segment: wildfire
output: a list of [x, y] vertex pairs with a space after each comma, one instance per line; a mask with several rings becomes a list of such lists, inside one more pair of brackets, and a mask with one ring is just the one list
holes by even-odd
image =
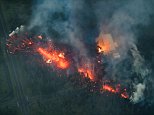
[[121, 93], [121, 97], [127, 99], [129, 98], [128, 94], [125, 92], [123, 93]]
[[79, 73], [83, 73], [86, 78], [87, 76], [90, 80], [94, 81], [94, 77], [95, 78], [92, 71], [90, 69], [86, 68], [78, 68], [78, 71]]
[[119, 91], [120, 85], [118, 85], [118, 88], [117, 86], [115, 90], [112, 86], [107, 85], [103, 85], [101, 90], [104, 90], [112, 93], [116, 93], [120, 94], [121, 97], [126, 99], [130, 98], [129, 97], [127, 93], [125, 88], [124, 90], [122, 93]]
[[107, 91], [114, 93], [118, 93], [117, 92], [115, 89], [108, 85], [103, 85], [103, 87], [102, 88]]
[[96, 41], [97, 43], [98, 48], [98, 52], [100, 53], [104, 52], [103, 53], [107, 54], [115, 49], [115, 43], [114, 43], [111, 35], [109, 34], [103, 34], [101, 33], [97, 39]]
[[[47, 42], [42, 42], [42, 39], [45, 38], [41, 35], [40, 35], [30, 38], [28, 34], [22, 34], [19, 36], [16, 32], [14, 35], [14, 33], [10, 35], [9, 39], [7, 39], [7, 41], [6, 45], [10, 53], [14, 53], [18, 51], [29, 51], [29, 50], [36, 53], [37, 52], [42, 56], [46, 64], [52, 64], [61, 69], [67, 69], [70, 67], [70, 63], [66, 58], [65, 55], [65, 53], [58, 50], [55, 50], [53, 46], [54, 46], [51, 40], [45, 41]], [[103, 34], [101, 33], [99, 37], [97, 39], [98, 52], [101, 53], [107, 54], [111, 52], [114, 54], [112, 55], [116, 58], [121, 56], [116, 52], [114, 52], [116, 47], [117, 47], [112, 38], [110, 34]], [[93, 82], [97, 82], [96, 78], [98, 74], [98, 72], [94, 72], [94, 67], [100, 67], [90, 60], [86, 59], [86, 61], [83, 57], [83, 59], [79, 60], [79, 66], [78, 66], [76, 71], [83, 74], [85, 78], [86, 77], [88, 78]], [[120, 96], [120, 97], [128, 99], [129, 97], [125, 88], [122, 92], [122, 90], [120, 90], [120, 84], [118, 84], [115, 88], [109, 85], [102, 85], [102, 83], [101, 79], [99, 77], [98, 79], [101, 86], [100, 91], [107, 91], [115, 94], [119, 94]], [[95, 60], [99, 63], [101, 63], [101, 61], [99, 60]], [[46, 44], [47, 48], [43, 48], [42, 46], [45, 46]], [[71, 66], [71, 67], [73, 66], [74, 68], [74, 65]], [[74, 61], [73, 59], [72, 62]]]
[[47, 60], [46, 63], [52, 63], [52, 62], [56, 64], [56, 66], [62, 69], [65, 69], [69, 67], [69, 62], [65, 59], [64, 54], [65, 53], [59, 53], [58, 51], [54, 50], [50, 52], [49, 53], [46, 49], [39, 47], [38, 49], [37, 47], [37, 52], [41, 55]]
[[25, 51], [23, 50], [28, 51], [25, 49], [27, 49], [33, 46], [33, 44], [34, 44], [32, 40], [30, 39], [25, 38], [25, 36], [21, 36], [13, 35], [7, 39], [7, 41], [6, 45], [10, 53], [14, 53], [18, 51]]

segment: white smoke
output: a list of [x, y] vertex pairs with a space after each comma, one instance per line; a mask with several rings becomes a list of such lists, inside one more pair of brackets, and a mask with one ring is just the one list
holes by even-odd
[[136, 44], [137, 40], [137, 36], [136, 36], [134, 31], [133, 29], [136, 25], [141, 24], [143, 25], [148, 24], [150, 15], [151, 13], [150, 7], [149, 3], [144, 0], [132, 0], [134, 1], [129, 1], [129, 2], [122, 5], [114, 12], [112, 17], [109, 23], [109, 29], [115, 37], [115, 39], [118, 43], [120, 46], [120, 51], [121, 55], [127, 56], [127, 54], [126, 54], [128, 51], [132, 46], [132, 44]]
[[[32, 19], [29, 26], [29, 29], [31, 29], [35, 27], [40, 26], [42, 31], [48, 34], [48, 30], [49, 26], [60, 34], [63, 35], [62, 41], [70, 44], [81, 53], [79, 54], [85, 56], [88, 54], [84, 45], [81, 41], [82, 37], [80, 30], [77, 25], [76, 22], [76, 12], [81, 9], [83, 8], [83, 4], [82, 0], [76, 1], [67, 0], [63, 1], [59, 0], [48, 0], [40, 1], [38, 0], [38, 4], [37, 5], [35, 10], [34, 8]], [[54, 13], [63, 13], [67, 18], [67, 20], [55, 20], [50, 19]]]
[[131, 48], [132, 55], [134, 59], [133, 60], [133, 70], [137, 75], [138, 77], [139, 75], [139, 79], [143, 81], [142, 82], [136, 83], [133, 84], [134, 88], [134, 92], [133, 92], [131, 97], [130, 98], [131, 101], [135, 103], [139, 102], [144, 99], [144, 93], [146, 86], [146, 80], [149, 76], [150, 74], [150, 70], [146, 67], [145, 62], [143, 58], [140, 54], [136, 46], [134, 44], [132, 50]]
[[140, 84], [134, 85], [134, 89], [137, 91], [133, 92], [133, 94], [130, 98], [130, 100], [134, 103], [141, 102], [139, 101], [143, 100], [144, 96], [145, 86], [146, 88], [145, 84], [144, 84], [138, 83]]
[[[100, 31], [104, 31], [104, 29], [112, 35], [114, 39], [117, 43], [119, 47], [118, 49], [119, 53], [121, 56], [121, 58], [117, 60], [113, 59], [114, 60], [109, 62], [111, 66], [109, 66], [109, 69], [106, 69], [109, 75], [116, 79], [120, 82], [127, 84], [127, 81], [132, 82], [131, 80], [132, 74], [130, 73], [135, 73], [138, 77], [133, 81], [134, 91], [130, 99], [135, 103], [139, 102], [140, 100], [144, 99], [144, 91], [146, 88], [146, 81], [149, 77], [150, 71], [146, 66], [144, 59], [141, 55], [136, 46], [138, 39], [137, 41], [138, 36], [135, 34], [134, 29], [137, 25], [147, 25], [149, 22], [150, 14], [152, 13], [150, 1], [149, 2], [144, 0], [136, 0], [130, 1], [129, 0], [124, 2], [114, 3], [118, 6], [113, 13], [113, 15], [109, 18], [107, 22], [110, 23], [107, 25], [101, 24], [102, 29], [101, 27]], [[118, 66], [123, 63], [131, 55], [127, 52], [131, 51], [132, 58], [128, 59], [130, 60], [132, 64], [131, 66], [131, 70], [126, 70], [128, 69], [124, 66]], [[102, 16], [98, 16], [99, 19]], [[97, 20], [101, 21], [100, 19]]]
[[[83, 38], [81, 29], [77, 23], [81, 19], [78, 19], [78, 12], [84, 10], [84, 6], [85, 4], [83, 0], [74, 1], [70, 0], [60, 1], [62, 0], [44, 0], [42, 3], [37, 5], [36, 9], [34, 9], [33, 16], [30, 24], [29, 29], [31, 29], [38, 26], [41, 27], [41, 31], [46, 33], [46, 34], [50, 33], [47, 31], [52, 28], [54, 30], [60, 35], [62, 36], [60, 40], [59, 38], [59, 42], [64, 42], [70, 45], [71, 45], [74, 50], [78, 51], [78, 57], [84, 57], [84, 63], [90, 61], [86, 47], [82, 40]], [[56, 20], [52, 19], [52, 16], [56, 14], [54, 13], [62, 13], [65, 18], [66, 16], [66, 19], [65, 20], [61, 20], [57, 19]], [[75, 59], [78, 67], [78, 58], [75, 57]], [[40, 1], [38, 0], [38, 3], [42, 1]]]
[[133, 71], [144, 80], [146, 76], [147, 78], [148, 74], [149, 76], [150, 70], [146, 67], [144, 58], [140, 55], [140, 53], [137, 48], [136, 45], [133, 45], [132, 50], [131, 48], [132, 55], [134, 59], [133, 60]]
[[58, 0], [48, 0], [40, 1], [38, 0], [38, 4], [37, 5], [33, 11], [33, 13], [32, 20], [31, 20], [29, 28], [31, 29], [32, 28], [36, 26], [48, 26], [46, 25], [49, 17], [50, 16], [55, 12], [60, 11], [58, 12], [63, 11], [64, 2], [62, 2]]
[[18, 34], [24, 32], [25, 28], [25, 26], [21, 25], [20, 27], [16, 27], [16, 29], [12, 31], [9, 35], [10, 37], [14, 35], [14, 34]]

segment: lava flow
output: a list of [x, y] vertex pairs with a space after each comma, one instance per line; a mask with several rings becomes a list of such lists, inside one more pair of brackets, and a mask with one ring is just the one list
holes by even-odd
[[55, 63], [56, 66], [62, 69], [67, 69], [69, 66], [69, 62], [65, 59], [64, 54], [65, 53], [59, 53], [58, 51], [54, 50], [50, 52], [49, 53], [46, 49], [39, 47], [38, 49], [37, 47], [37, 52], [47, 60], [49, 61], [47, 62], [49, 62], [53, 63], [51, 62]]

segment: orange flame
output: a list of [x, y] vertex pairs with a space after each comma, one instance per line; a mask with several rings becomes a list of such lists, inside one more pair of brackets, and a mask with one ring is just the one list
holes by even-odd
[[98, 37], [96, 41], [97, 43], [98, 48], [98, 52], [100, 53], [104, 52], [103, 53], [107, 54], [111, 51], [114, 50], [114, 46], [115, 48], [114, 44], [115, 45], [113, 41], [112, 36], [109, 34], [103, 34], [101, 33], [99, 37]]
[[49, 52], [43, 48], [39, 47], [37, 50], [39, 54], [43, 56], [46, 60], [49, 60], [45, 63], [50, 63], [54, 62], [56, 65], [58, 67], [62, 69], [65, 69], [69, 67], [69, 62], [65, 59], [64, 54], [65, 53], [59, 53], [55, 50], [54, 50], [51, 52]]
[[118, 88], [114, 89], [114, 88], [108, 85], [104, 85], [103, 84], [102, 89], [108, 91], [112, 93], [120, 93], [121, 97], [126, 99], [129, 98], [128, 94], [127, 93], [125, 88], [124, 92], [121, 93], [119, 91]]
[[113, 93], [117, 93], [117, 91], [110, 86], [108, 85], [103, 85], [103, 89]]
[[78, 68], [78, 72], [81, 73], [83, 73], [85, 77], [87, 77], [91, 80], [93, 81], [95, 77], [94, 77], [93, 73], [90, 69], [86, 68]]
[[128, 95], [125, 91], [124, 93], [121, 93], [121, 97], [126, 99], [130, 97]]

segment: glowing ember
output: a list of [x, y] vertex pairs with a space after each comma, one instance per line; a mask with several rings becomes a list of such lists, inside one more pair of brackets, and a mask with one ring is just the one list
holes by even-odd
[[110, 86], [108, 85], [103, 85], [103, 89], [110, 92], [115, 93], [117, 93], [117, 91]]
[[120, 83], [116, 88], [115, 90], [113, 87], [112, 87], [108, 85], [103, 85], [101, 90], [104, 90], [112, 93], [116, 93], [120, 94], [121, 97], [126, 99], [130, 98], [129, 97], [127, 93], [125, 88], [124, 90], [125, 91], [121, 93], [119, 90], [120, 86]]
[[39, 39], [41, 39], [44, 38], [40, 35], [36, 37]]
[[95, 77], [94, 77], [93, 73], [90, 69], [86, 68], [78, 68], [78, 72], [81, 73], [83, 73], [85, 77], [87, 77], [91, 80], [93, 81]]
[[50, 52], [49, 52], [43, 48], [39, 47], [37, 50], [39, 54], [43, 56], [47, 61], [45, 62], [50, 63], [52, 62], [56, 64], [56, 66], [62, 69], [65, 69], [69, 67], [69, 62], [63, 57], [61, 57], [61, 53], [59, 53], [55, 50], [54, 50]]
[[32, 47], [34, 43], [33, 42], [30, 38], [25, 38], [28, 36], [24, 35], [26, 36], [21, 36], [13, 35], [7, 39], [7, 41], [6, 45], [8, 49], [9, 53], [14, 53], [20, 51], [27, 51], [28, 48]]
[[121, 97], [126, 99], [130, 97], [128, 95], [125, 91], [124, 93], [121, 93]]
[[31, 45], [32, 43], [32, 41], [29, 41], [28, 44]]
[[60, 53], [58, 56], [62, 58], [66, 58], [64, 56], [64, 53]]
[[47, 62], [45, 63], [48, 63], [49, 64], [53, 62], [49, 59], [45, 61]]

